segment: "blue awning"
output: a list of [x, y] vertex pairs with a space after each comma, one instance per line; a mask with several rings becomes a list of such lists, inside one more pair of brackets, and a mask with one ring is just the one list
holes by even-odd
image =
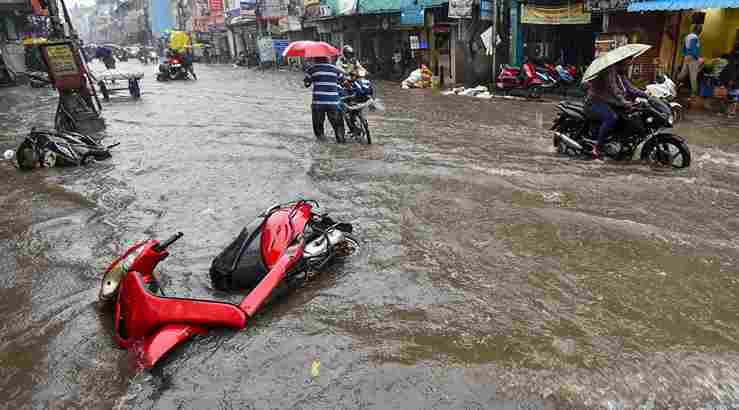
[[630, 12], [667, 11], [686, 10], [698, 10], [714, 8], [739, 8], [739, 0], [647, 0], [645, 1], [638, 1], [630, 3], [626, 9]]

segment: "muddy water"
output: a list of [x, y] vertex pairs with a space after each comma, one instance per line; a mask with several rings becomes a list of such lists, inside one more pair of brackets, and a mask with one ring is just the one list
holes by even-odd
[[[739, 308], [736, 296], [739, 286], [739, 125], [726, 119], [691, 115], [679, 129], [691, 144], [694, 163], [688, 171], [668, 172], [637, 164], [571, 160], [554, 155], [544, 128], [551, 119], [554, 104], [441, 96], [425, 90], [401, 90], [391, 83], [379, 86], [387, 111], [370, 117], [375, 145], [316, 143], [307, 109], [310, 99], [299, 75], [200, 65], [198, 82], [155, 83], [147, 74], [141, 102], [118, 98], [105, 105], [105, 143], [121, 142], [111, 160], [80, 169], [54, 169], [20, 173], [1, 162], [0, 253], [0, 396], [10, 408], [456, 408], [633, 408], [711, 408], [719, 403], [739, 405]], [[328, 270], [319, 279], [260, 314], [244, 332], [218, 330], [180, 347], [155, 371], [134, 373], [125, 353], [112, 347], [110, 310], [96, 303], [100, 271], [128, 241], [185, 232], [160, 270], [170, 294], [200, 297], [230, 297], [210, 289], [207, 271], [211, 260], [261, 208], [301, 196], [317, 199], [333, 216], [353, 222], [364, 245], [360, 255]], [[0, 97], [0, 148], [7, 149], [31, 126], [52, 124], [53, 92], [23, 88], [3, 89]], [[310, 376], [313, 360], [321, 361], [319, 377]]]

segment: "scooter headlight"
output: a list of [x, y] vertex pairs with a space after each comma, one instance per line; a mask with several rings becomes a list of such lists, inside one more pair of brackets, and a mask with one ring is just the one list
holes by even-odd
[[668, 118], [668, 123], [669, 125], [673, 125], [674, 121], [674, 117], [673, 115], [669, 115]]

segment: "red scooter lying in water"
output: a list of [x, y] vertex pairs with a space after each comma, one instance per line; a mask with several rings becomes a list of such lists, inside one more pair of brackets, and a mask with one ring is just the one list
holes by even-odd
[[301, 200], [285, 205], [275, 205], [242, 230], [240, 234], [211, 264], [210, 275], [213, 286], [221, 290], [251, 289], [239, 305], [218, 301], [164, 296], [153, 269], [170, 254], [166, 249], [184, 235], [179, 232], [162, 243], [152, 239], [135, 243], [111, 264], [105, 272], [99, 296], [102, 301], [115, 301], [114, 338], [118, 346], [135, 353], [137, 367], [151, 368], [172, 348], [196, 334], [206, 334], [208, 328], [223, 327], [235, 329], [245, 329], [247, 321], [273, 296], [280, 291], [298, 287], [314, 276], [316, 272], [334, 259], [350, 255], [358, 249], [358, 242], [350, 237], [352, 226], [346, 223], [337, 223], [326, 215], [315, 213], [319, 205], [314, 201]]

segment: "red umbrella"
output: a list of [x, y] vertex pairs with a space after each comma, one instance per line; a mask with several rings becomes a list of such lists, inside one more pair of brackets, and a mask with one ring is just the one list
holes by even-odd
[[329, 44], [324, 42], [308, 41], [297, 41], [289, 44], [287, 48], [283, 52], [283, 57], [303, 57], [307, 58], [324, 57], [329, 57], [336, 56], [340, 54], [339, 50]]

